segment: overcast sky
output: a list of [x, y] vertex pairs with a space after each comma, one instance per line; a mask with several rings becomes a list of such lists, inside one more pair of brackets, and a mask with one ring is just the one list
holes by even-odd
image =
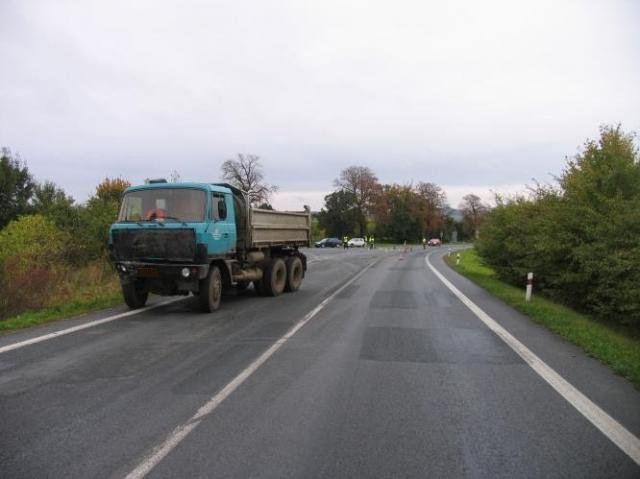
[[38, 180], [50, 179], [83, 202], [103, 177], [122, 176], [134, 183], [178, 171], [184, 180], [218, 181], [221, 162], [239, 152], [259, 154], [268, 180], [282, 188], [273, 205], [297, 210], [306, 202], [316, 210], [342, 168], [352, 165], [370, 166], [383, 182], [433, 181], [443, 186], [453, 207], [469, 191], [488, 197], [488, 191], [514, 192], [533, 179], [547, 180], [561, 171], [566, 155], [574, 155], [585, 139], [597, 137], [599, 125], [621, 122], [626, 130], [640, 131], [640, 1], [427, 2], [321, 1], [122, 1], [0, 0], [0, 144], [20, 153]]

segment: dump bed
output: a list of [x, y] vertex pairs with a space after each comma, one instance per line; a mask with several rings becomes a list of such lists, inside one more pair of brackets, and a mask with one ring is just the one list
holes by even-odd
[[224, 183], [216, 183], [213, 185], [222, 186], [230, 189], [233, 195], [237, 233], [237, 243], [236, 247], [238, 251], [245, 251], [270, 247], [287, 246], [291, 247], [300, 246], [309, 246], [311, 240], [310, 236], [311, 216], [309, 211], [278, 211], [251, 207], [247, 193], [230, 184]]
[[292, 246], [309, 246], [310, 240], [310, 216], [309, 212], [297, 212], [279, 211], [251, 208], [250, 219], [250, 241], [251, 247], [260, 248], [260, 247], [281, 245]]

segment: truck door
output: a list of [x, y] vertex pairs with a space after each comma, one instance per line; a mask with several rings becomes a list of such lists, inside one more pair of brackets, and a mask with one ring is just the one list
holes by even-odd
[[210, 212], [213, 223], [210, 230], [208, 249], [209, 254], [224, 255], [235, 251], [236, 243], [236, 232], [233, 205], [230, 194], [215, 192], [211, 194], [211, 210]]

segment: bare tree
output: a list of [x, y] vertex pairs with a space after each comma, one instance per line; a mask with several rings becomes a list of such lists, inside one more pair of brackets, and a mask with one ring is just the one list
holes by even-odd
[[463, 225], [468, 234], [472, 234], [477, 238], [479, 234], [479, 227], [489, 209], [487, 205], [486, 206], [476, 194], [466, 194], [463, 198], [458, 208], [462, 211], [463, 217]]
[[178, 182], [181, 180], [181, 176], [179, 172], [178, 171], [174, 169], [171, 173], [170, 176], [170, 182], [175, 183], [173, 182]]
[[264, 176], [262, 172], [262, 167], [259, 156], [250, 154], [245, 155], [238, 153], [236, 158], [227, 160], [221, 165], [222, 175], [223, 179], [238, 188], [248, 193], [251, 204], [254, 205], [264, 203], [268, 204], [270, 196], [278, 190], [278, 187], [264, 182]]
[[334, 181], [334, 185], [342, 190], [353, 194], [359, 218], [358, 217], [359, 234], [362, 235], [366, 233], [366, 217], [374, 203], [375, 198], [379, 194], [381, 187], [378, 182], [378, 178], [370, 168], [361, 166], [351, 166], [342, 171], [339, 178]]

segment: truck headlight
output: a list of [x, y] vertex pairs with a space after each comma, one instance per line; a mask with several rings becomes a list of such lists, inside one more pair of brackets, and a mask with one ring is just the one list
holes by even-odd
[[185, 267], [181, 269], [181, 274], [184, 278], [188, 278], [190, 274], [190, 272], [189, 268]]

